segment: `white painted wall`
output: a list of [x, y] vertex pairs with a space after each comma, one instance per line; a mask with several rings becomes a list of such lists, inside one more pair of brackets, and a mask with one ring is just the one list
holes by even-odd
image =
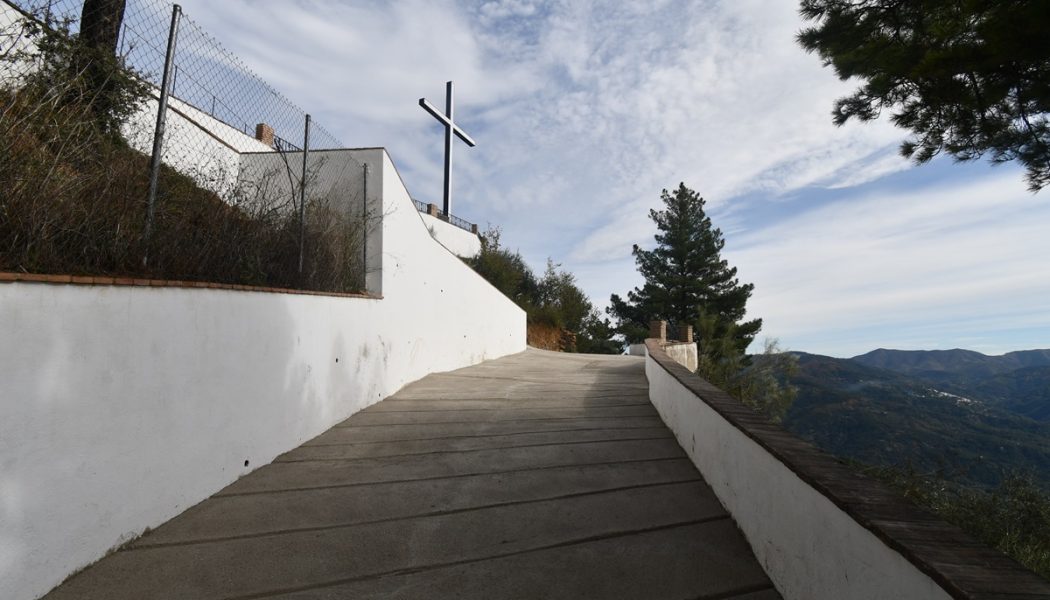
[[[383, 228], [379, 226], [386, 214], [396, 209], [394, 205], [384, 206], [382, 201], [384, 185], [383, 168], [394, 169], [382, 149], [340, 149], [309, 152], [307, 160], [309, 198], [327, 201], [328, 205], [362, 224], [366, 229], [364, 241], [368, 274], [366, 284], [367, 292], [382, 294], [382, 278], [378, 276], [381, 267]], [[250, 152], [239, 155], [240, 162], [236, 186], [248, 201], [266, 202], [274, 210], [294, 210], [298, 205], [303, 156], [301, 152], [278, 153], [270, 152]], [[404, 188], [399, 179], [397, 187]]]
[[0, 56], [7, 56], [7, 60], [0, 62], [0, 88], [16, 85], [18, 80], [29, 70], [34, 68], [32, 64], [12, 60], [18, 53], [31, 50], [34, 46], [26, 35], [23, 26], [25, 19], [21, 12], [8, 4], [4, 0], [0, 0]]
[[[310, 198], [326, 200], [329, 205], [353, 216], [361, 216], [364, 209], [363, 199], [365, 190], [364, 164], [360, 159], [367, 150], [355, 149], [313, 151], [309, 153], [307, 162], [308, 182], [307, 192]], [[237, 181], [237, 186], [251, 197], [257, 189], [260, 196], [285, 202], [291, 210], [298, 206], [299, 194], [301, 184], [303, 152], [292, 152], [278, 153], [271, 150], [262, 152], [250, 152], [238, 155], [239, 163]], [[379, 163], [372, 170], [372, 186], [379, 186]]]
[[662, 346], [664, 351], [672, 360], [685, 367], [691, 372], [696, 373], [698, 366], [698, 350], [696, 342], [665, 342]]
[[426, 213], [419, 212], [420, 216], [433, 237], [454, 254], [463, 258], [475, 257], [481, 250], [481, 242], [479, 236]]
[[[207, 113], [175, 97], [170, 97], [167, 117], [163, 159], [165, 163], [178, 171], [195, 179], [200, 185], [225, 197], [232, 192], [237, 181], [241, 152], [273, 152], [272, 148], [240, 130], [214, 118]], [[122, 133], [131, 147], [147, 155], [151, 155], [156, 124], [159, 90], [151, 86], [151, 95], [122, 127]], [[23, 35], [24, 15], [4, 0], [0, 0], [0, 54], [13, 50], [20, 51], [30, 50], [34, 47], [30, 39]], [[20, 78], [31, 65], [0, 63], [0, 86], [17, 86]]]
[[[191, 177], [201, 186], [227, 198], [232, 194], [238, 181], [242, 152], [266, 152], [276, 155], [272, 148], [235, 128], [222, 122], [176, 98], [170, 96], [169, 101], [163, 149], [163, 162], [181, 173]], [[159, 100], [155, 92], [129, 119], [122, 129], [122, 133], [131, 147], [147, 155], [151, 155]]]
[[645, 361], [652, 403], [744, 534], [769, 577], [786, 600], [946, 600], [951, 597], [941, 587], [806, 482], [671, 376], [651, 355]]
[[84, 286], [19, 283], [0, 284], [0, 599], [27, 600], [42, 595], [74, 571], [100, 558], [106, 551], [171, 518], [255, 468], [423, 376], [522, 351], [525, 347], [525, 314], [430, 236], [384, 150], [358, 152], [357, 159], [375, 166], [376, 184], [368, 199], [381, 206], [382, 220], [371, 240], [378, 245], [369, 276], [385, 296], [380, 300], [197, 289]]

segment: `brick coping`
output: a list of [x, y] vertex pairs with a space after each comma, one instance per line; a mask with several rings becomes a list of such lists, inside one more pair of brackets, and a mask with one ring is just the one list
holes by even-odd
[[58, 275], [9, 272], [0, 272], [0, 283], [32, 283], [70, 285], [168, 288], [191, 289], [208, 289], [298, 295], [320, 296], [379, 300], [384, 298], [380, 295], [361, 293], [324, 292], [319, 291], [208, 282], [105, 276], [83, 276], [63, 274]]
[[671, 359], [654, 338], [645, 341], [649, 356], [670, 375], [733, 426], [758, 444], [804, 481], [937, 583], [954, 599], [981, 600], [996, 598], [1050, 599], [1050, 583], [1005, 555], [979, 542], [963, 531], [910, 502], [880, 482], [858, 473], [814, 445], [795, 436]]

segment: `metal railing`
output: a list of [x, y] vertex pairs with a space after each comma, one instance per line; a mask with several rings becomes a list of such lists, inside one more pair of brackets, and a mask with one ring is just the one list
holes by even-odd
[[[461, 218], [454, 215], [445, 215], [439, 211], [435, 217], [468, 232], [477, 234], [477, 225], [469, 222]], [[418, 211], [425, 214], [430, 214], [429, 209], [430, 204], [412, 198], [412, 201]]]
[[461, 218], [454, 215], [447, 215], [447, 221], [451, 224], [455, 226], [470, 232], [475, 232], [476, 226], [473, 224]]
[[295, 153], [302, 152], [303, 148], [296, 145], [275, 134], [274, 133], [273, 148], [278, 152], [291, 152]]

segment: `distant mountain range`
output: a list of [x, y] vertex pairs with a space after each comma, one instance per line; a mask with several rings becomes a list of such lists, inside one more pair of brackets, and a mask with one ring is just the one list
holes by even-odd
[[1009, 373], [1018, 369], [1033, 367], [1050, 367], [1050, 349], [1011, 352], [1000, 356], [990, 356], [974, 351], [958, 349], [951, 350], [913, 351], [879, 349], [849, 359], [864, 365], [879, 368], [917, 377], [930, 379], [951, 378], [955, 376], [979, 377]]
[[800, 370], [791, 380], [800, 392], [784, 423], [788, 429], [836, 455], [878, 465], [909, 466], [923, 472], [936, 472], [960, 482], [982, 485], [996, 485], [1006, 473], [1021, 471], [1032, 473], [1050, 488], [1050, 350], [1029, 350], [994, 357], [967, 350], [927, 351], [878, 350], [848, 360], [797, 352]]

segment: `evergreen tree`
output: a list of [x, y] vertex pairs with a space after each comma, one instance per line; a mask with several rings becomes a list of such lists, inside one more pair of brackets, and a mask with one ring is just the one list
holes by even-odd
[[534, 320], [546, 322], [551, 325], [576, 333], [581, 332], [585, 320], [591, 312], [593, 307], [583, 290], [579, 288], [574, 275], [566, 270], [558, 271], [559, 265], [548, 258], [546, 271], [538, 284], [538, 300]]
[[546, 272], [538, 279], [520, 254], [502, 246], [500, 228], [491, 228], [480, 235], [481, 249], [479, 254], [464, 261], [500, 291], [526, 311], [530, 335], [534, 326], [540, 330], [552, 328], [563, 333], [559, 349], [571, 352], [606, 353], [618, 354], [622, 352], [620, 344], [613, 339], [614, 334], [608, 321], [601, 319], [571, 272], [559, 270], [559, 265], [548, 259]]
[[581, 330], [577, 336], [577, 351], [582, 353], [603, 354], [622, 354], [624, 350], [622, 343], [616, 339], [616, 332], [609, 320], [602, 317], [598, 310], [593, 308], [583, 321]]
[[501, 292], [525, 310], [532, 312], [539, 301], [539, 285], [534, 273], [519, 253], [503, 247], [501, 240], [501, 229], [492, 228], [480, 235], [481, 249], [477, 255], [464, 261]]
[[125, 69], [117, 55], [119, 38], [125, 14], [127, 0], [85, 0], [82, 7], [79, 32], [70, 64], [72, 78], [80, 81], [80, 85], [73, 89], [68, 100], [75, 102], [84, 102], [94, 115], [96, 123], [101, 129], [115, 135], [119, 140], [119, 129], [128, 115], [127, 107], [144, 94], [145, 84], [136, 80]]
[[995, 163], [1017, 160], [1027, 168], [1027, 181], [1034, 192], [1050, 183], [1050, 3], [1045, 0], [801, 0], [801, 15], [817, 24], [800, 32], [797, 40], [808, 52], [817, 52], [826, 66], [832, 66], [842, 80], [857, 78], [863, 83], [853, 95], [837, 100], [833, 112], [834, 123], [841, 125], [853, 117], [866, 122], [876, 118], [885, 110], [892, 110], [891, 121], [915, 135], [901, 145], [902, 154], [924, 164], [943, 151], [960, 161], [973, 160], [987, 153]]
[[126, 8], [126, 0], [85, 0], [82, 9], [80, 27], [80, 38], [86, 48], [97, 51], [103, 55], [116, 56], [120, 31]]
[[691, 324], [699, 332], [701, 319], [713, 322], [713, 327], [704, 327], [709, 334], [708, 342], [727, 339], [735, 355], [741, 356], [761, 328], [761, 319], [743, 321], [746, 311], [746, 304], [753, 290], [753, 284], [741, 284], [736, 277], [737, 270], [720, 257], [725, 243], [720, 230], [714, 227], [704, 211], [705, 200], [682, 183], [673, 195], [664, 189], [661, 195], [665, 210], [650, 210], [650, 216], [659, 230], [655, 237], [658, 246], [652, 250], [644, 250], [635, 245], [633, 252], [639, 271], [645, 279], [644, 285], [629, 292], [626, 301], [614, 294], [608, 312], [618, 321], [617, 328], [631, 343], [645, 339], [650, 320], [667, 320], [674, 329]]

